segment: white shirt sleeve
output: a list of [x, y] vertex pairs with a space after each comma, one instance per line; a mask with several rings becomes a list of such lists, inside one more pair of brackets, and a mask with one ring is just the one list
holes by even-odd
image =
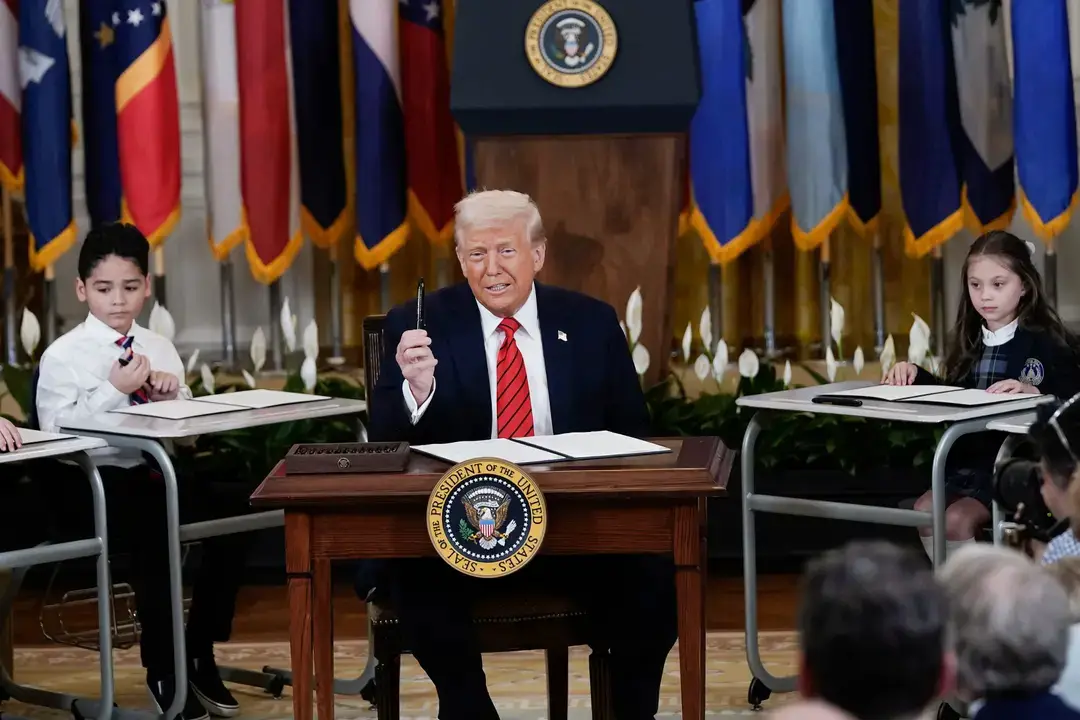
[[404, 380], [402, 386], [403, 394], [406, 405], [410, 412], [410, 422], [414, 425], [419, 421], [430, 404], [435, 393], [436, 389], [436, 381], [433, 379], [432, 389], [424, 403], [418, 407], [415, 399], [411, 391], [407, 380]]
[[42, 357], [39, 367], [39, 378], [36, 397], [36, 404], [40, 429], [46, 432], [57, 432], [65, 421], [83, 419], [128, 405], [131, 399], [106, 380], [90, 391], [82, 388], [74, 371], [69, 365], [52, 355], [47, 354]]

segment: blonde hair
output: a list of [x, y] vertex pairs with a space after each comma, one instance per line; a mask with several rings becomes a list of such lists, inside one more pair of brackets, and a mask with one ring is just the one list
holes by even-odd
[[1080, 622], [1080, 557], [1067, 557], [1046, 566], [1046, 570], [1059, 581], [1067, 593], [1069, 600], [1070, 613], [1074, 623]]
[[543, 242], [546, 236], [539, 211], [534, 201], [526, 194], [510, 190], [482, 190], [473, 192], [455, 204], [455, 244], [460, 245], [466, 235], [475, 230], [510, 225], [522, 221], [528, 238], [532, 243]]

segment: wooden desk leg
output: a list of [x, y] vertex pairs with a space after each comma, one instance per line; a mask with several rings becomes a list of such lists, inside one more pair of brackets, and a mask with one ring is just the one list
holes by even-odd
[[333, 617], [331, 563], [326, 559], [318, 559], [314, 561], [313, 584], [313, 638], [315, 681], [319, 720], [334, 720], [334, 690]]
[[705, 667], [704, 576], [706, 557], [704, 550], [704, 540], [701, 534], [701, 516], [696, 505], [675, 509], [675, 546], [676, 580], [682, 707], [682, 717], [686, 720], [705, 720]]
[[288, 576], [289, 627], [293, 696], [293, 720], [313, 720], [312, 675], [312, 594], [311, 527], [310, 516], [300, 513], [286, 513], [285, 522], [286, 550], [286, 569]]

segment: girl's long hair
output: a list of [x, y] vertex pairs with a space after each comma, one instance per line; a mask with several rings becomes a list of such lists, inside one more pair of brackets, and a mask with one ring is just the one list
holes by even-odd
[[982, 346], [981, 333], [984, 320], [971, 302], [967, 276], [970, 263], [978, 257], [991, 257], [1017, 274], [1021, 280], [1024, 290], [1017, 309], [1018, 325], [1027, 330], [1047, 335], [1063, 347], [1068, 348], [1080, 364], [1080, 338], [1067, 330], [1057, 313], [1047, 300], [1040, 275], [1032, 260], [1028, 244], [1009, 232], [996, 230], [982, 235], [971, 245], [961, 271], [962, 298], [959, 305], [953, 334], [945, 360], [946, 380], [951, 383], [960, 383], [967, 377], [978, 360]]

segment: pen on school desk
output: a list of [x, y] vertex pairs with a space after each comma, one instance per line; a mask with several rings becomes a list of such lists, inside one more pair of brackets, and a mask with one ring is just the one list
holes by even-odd
[[425, 283], [423, 278], [420, 278], [417, 285], [416, 314], [416, 329], [425, 329], [424, 308]]

